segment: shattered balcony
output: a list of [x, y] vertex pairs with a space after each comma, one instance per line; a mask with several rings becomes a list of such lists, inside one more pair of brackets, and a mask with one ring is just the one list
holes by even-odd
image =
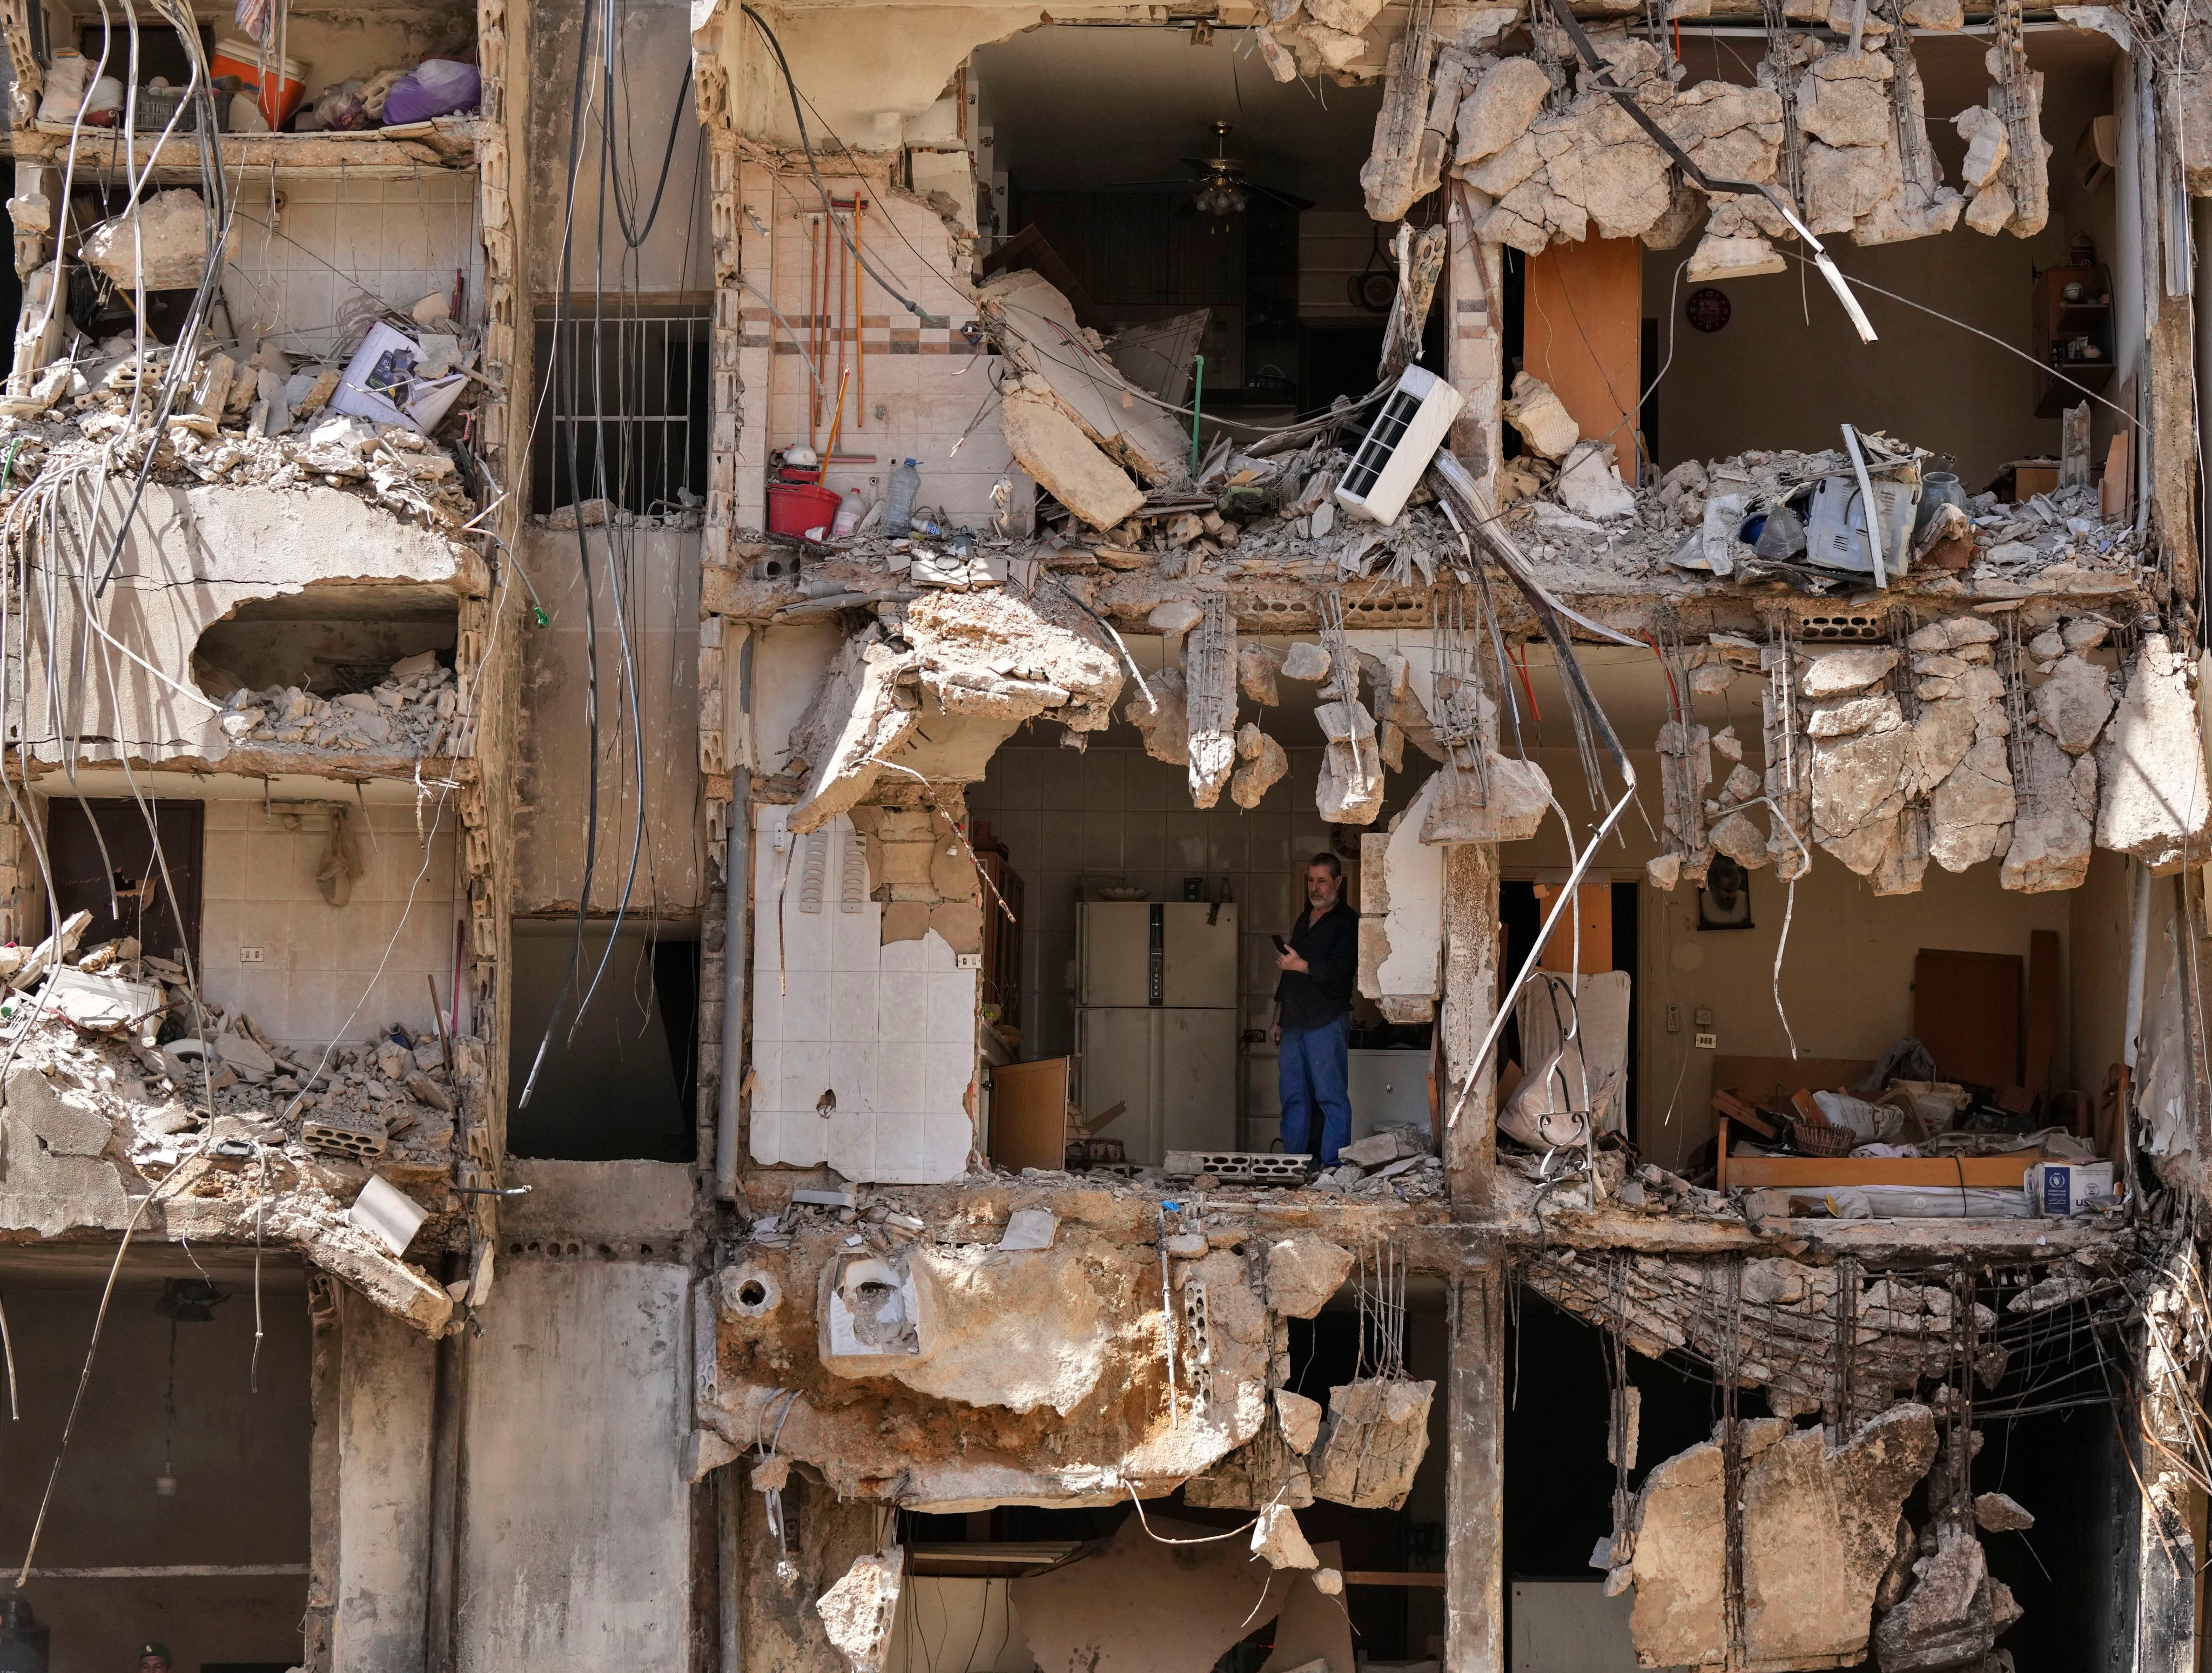
[[33, 949], [5, 949], [0, 963], [12, 966], [0, 1015], [11, 1058], [5, 1119], [10, 1158], [0, 1211], [9, 1232], [66, 1240], [126, 1231], [194, 1242], [286, 1245], [417, 1328], [436, 1335], [452, 1315], [452, 1298], [417, 1265], [442, 1243], [461, 1204], [456, 1198], [429, 1214], [406, 1197], [453, 1178], [455, 1111], [484, 1073], [481, 1042], [431, 1034], [408, 1047], [402, 1029], [362, 1044], [313, 1046], [271, 1038], [242, 1007], [196, 1003], [184, 967], [141, 950], [135, 937], [79, 948], [89, 912], [79, 912]]

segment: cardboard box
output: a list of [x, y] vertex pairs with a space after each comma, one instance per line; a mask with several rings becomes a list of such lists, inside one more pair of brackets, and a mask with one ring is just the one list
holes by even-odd
[[2033, 1214], [2051, 1217], [2063, 1217], [2087, 1211], [2093, 1204], [2114, 1199], [2113, 1167], [2111, 1162], [2076, 1163], [2040, 1161], [2026, 1170], [2023, 1186]]

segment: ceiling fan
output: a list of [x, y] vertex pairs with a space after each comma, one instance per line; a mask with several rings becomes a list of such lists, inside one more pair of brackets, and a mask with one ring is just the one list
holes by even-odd
[[1233, 127], [1229, 122], [1218, 120], [1210, 125], [1216, 137], [1215, 155], [1203, 158], [1185, 157], [1179, 160], [1190, 173], [1188, 179], [1114, 181], [1109, 184], [1118, 188], [1195, 187], [1192, 202], [1198, 211], [1223, 218], [1245, 210], [1254, 193], [1297, 211], [1313, 208], [1312, 200], [1249, 179], [1244, 162], [1226, 154], [1226, 140]]

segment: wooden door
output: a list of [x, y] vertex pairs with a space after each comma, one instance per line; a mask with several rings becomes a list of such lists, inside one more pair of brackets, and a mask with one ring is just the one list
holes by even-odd
[[1914, 1032], [1931, 1053], [1941, 1078], [2001, 1088], [2021, 1084], [2023, 959], [2017, 955], [1923, 949], [1917, 952], [1915, 969]]
[[[58, 909], [64, 919], [82, 909], [93, 917], [80, 944], [88, 948], [125, 936], [136, 937], [145, 953], [180, 961], [179, 949], [187, 949], [195, 966], [199, 956], [204, 805], [198, 801], [161, 800], [141, 805], [130, 798], [51, 798], [48, 803], [47, 839]], [[158, 833], [161, 858], [155, 858], [155, 832]]]
[[1635, 429], [1642, 342], [1642, 242], [1635, 238], [1608, 239], [1592, 237], [1582, 242], [1553, 244], [1526, 264], [1523, 318], [1523, 367], [1550, 386], [1575, 419], [1583, 436], [1612, 443], [1624, 479], [1632, 482], [1636, 474]]

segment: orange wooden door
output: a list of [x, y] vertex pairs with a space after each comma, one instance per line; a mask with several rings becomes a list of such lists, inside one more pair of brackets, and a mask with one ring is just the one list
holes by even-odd
[[1642, 335], [1641, 288], [1643, 247], [1640, 239], [1592, 239], [1578, 243], [1555, 243], [1527, 261], [1523, 318], [1523, 365], [1527, 371], [1552, 387], [1587, 437], [1612, 442], [1625, 480], [1634, 482], [1636, 454], [1635, 435]]

